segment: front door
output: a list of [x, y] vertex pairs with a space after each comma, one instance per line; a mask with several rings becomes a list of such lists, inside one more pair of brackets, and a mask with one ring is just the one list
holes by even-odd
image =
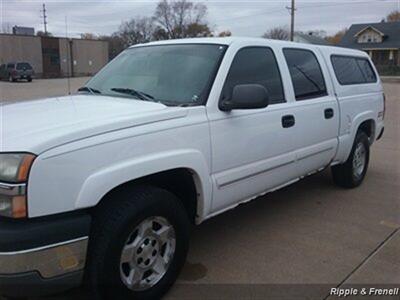
[[211, 109], [207, 111], [210, 124], [212, 151], [212, 177], [214, 182], [213, 201], [213, 212], [221, 211], [245, 199], [254, 197], [267, 190], [282, 185], [297, 177], [295, 158], [297, 147], [296, 128], [290, 117], [293, 113], [293, 103], [287, 102], [282, 82], [281, 74], [274, 51], [268, 47], [244, 47], [239, 50], [234, 57], [227, 76], [219, 99], [230, 98], [234, 86], [240, 84], [261, 84], [268, 90], [270, 103], [268, 107], [260, 109], [234, 110], [227, 112]]

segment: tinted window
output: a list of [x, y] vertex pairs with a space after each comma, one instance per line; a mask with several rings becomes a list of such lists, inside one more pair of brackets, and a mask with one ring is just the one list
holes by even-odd
[[293, 83], [296, 99], [297, 100], [303, 100], [323, 96], [327, 94], [324, 78], [319, 64], [315, 55], [310, 50], [292, 49], [284, 49], [284, 53]]
[[367, 83], [376, 82], [377, 80], [375, 73], [372, 68], [369, 61], [366, 59], [361, 58], [357, 58], [357, 61], [358, 65], [360, 68]]
[[241, 84], [259, 84], [264, 86], [268, 90], [269, 96], [270, 104], [280, 103], [285, 102], [282, 83], [280, 74], [276, 60], [272, 50], [270, 48], [260, 47], [250, 47], [239, 50], [234, 59], [230, 68], [222, 93], [222, 99], [228, 99], [231, 97], [234, 86]]
[[17, 63], [17, 65], [16, 69], [21, 70], [28, 70], [32, 69], [31, 65], [28, 63]]
[[14, 64], [7, 64], [7, 68], [9, 69], [13, 69], [14, 68]]
[[359, 84], [372, 82], [376, 82], [376, 76], [368, 60], [363, 58], [350, 57], [344, 56], [332, 56], [331, 61], [337, 78], [340, 84], [344, 85], [355, 84]]

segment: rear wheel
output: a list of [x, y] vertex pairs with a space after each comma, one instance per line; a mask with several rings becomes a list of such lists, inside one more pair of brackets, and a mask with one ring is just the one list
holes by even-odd
[[115, 195], [104, 204], [94, 216], [93, 229], [90, 242], [86, 275], [91, 295], [101, 299], [159, 299], [171, 286], [175, 281], [185, 261], [188, 249], [190, 223], [185, 210], [178, 199], [168, 191], [153, 187], [137, 187], [137, 188]]
[[369, 138], [363, 131], [359, 131], [356, 136], [350, 155], [346, 162], [342, 164], [338, 165], [332, 167], [332, 174], [334, 182], [338, 185], [347, 188], [353, 188], [359, 186], [362, 182], [366, 174], [368, 168], [369, 160]]
[[28, 77], [27, 80], [28, 82], [32, 82], [32, 78], [30, 77]]

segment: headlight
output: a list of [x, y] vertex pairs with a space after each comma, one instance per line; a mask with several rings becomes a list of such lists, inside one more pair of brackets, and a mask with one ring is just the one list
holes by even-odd
[[6, 153], [4, 154], [0, 154], [0, 182], [9, 182], [11, 183], [26, 182], [30, 168], [35, 158], [35, 156], [31, 154], [17, 153], [14, 154], [10, 153]]
[[4, 216], [14, 218], [22, 218], [27, 216], [26, 189], [26, 184], [31, 166], [35, 158], [35, 156], [31, 154], [9, 153], [0, 154], [0, 216]]

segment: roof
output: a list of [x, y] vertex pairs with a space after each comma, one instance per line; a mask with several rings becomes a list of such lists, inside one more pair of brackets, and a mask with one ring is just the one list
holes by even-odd
[[[353, 24], [346, 33], [339, 44], [339, 46], [352, 48], [359, 49], [368, 49], [372, 48], [376, 49], [383, 48], [400, 48], [400, 22], [382, 22], [379, 23]], [[384, 34], [383, 43], [357, 43], [357, 35], [361, 32], [367, 28], [371, 28], [375, 30]]]
[[353, 49], [340, 47], [329, 45], [315, 45], [304, 43], [292, 42], [288, 41], [276, 40], [261, 38], [237, 37], [212, 37], [208, 38], [191, 38], [157, 41], [141, 44], [136, 44], [129, 47], [130, 48], [159, 45], [167, 45], [190, 44], [208, 44], [225, 45], [229, 46], [233, 44], [240, 44], [244, 46], [264, 46], [266, 47], [274, 45], [280, 47], [288, 47], [299, 48], [299, 44], [306, 49], [314, 49], [318, 48], [322, 51], [326, 51], [339, 54], [354, 55], [367, 55], [365, 52]]
[[330, 43], [326, 40], [320, 37], [314, 35], [299, 33], [295, 33], [295, 36], [297, 36], [302, 39], [310, 43], [310, 44], [321, 45], [330, 45]]

